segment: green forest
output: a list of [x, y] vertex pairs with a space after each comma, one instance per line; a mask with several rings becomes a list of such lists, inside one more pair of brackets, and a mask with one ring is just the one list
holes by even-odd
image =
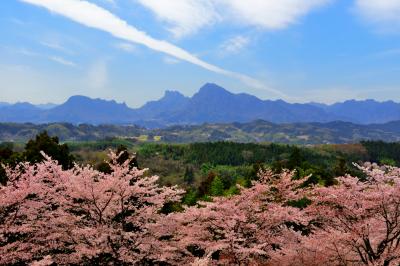
[[[187, 191], [182, 203], [193, 206], [198, 200], [206, 200], [211, 196], [232, 195], [238, 193], [237, 183], [245, 188], [251, 186], [251, 180], [257, 180], [260, 170], [270, 168], [277, 174], [284, 169], [295, 170], [295, 176], [300, 179], [305, 178], [304, 185], [317, 184], [329, 186], [335, 183], [335, 177], [349, 174], [363, 178], [362, 173], [353, 164], [368, 161], [375, 163], [396, 166], [400, 166], [400, 143], [386, 143], [382, 141], [365, 141], [358, 144], [322, 145], [293, 145], [270, 143], [211, 142], [182, 144], [156, 143], [141, 143], [124, 139], [112, 138], [95, 141], [86, 141], [60, 142], [58, 138], [50, 136], [44, 131], [28, 142], [24, 143], [3, 142], [0, 146], [0, 160], [2, 164], [14, 166], [23, 161], [34, 163], [43, 160], [42, 151], [56, 160], [67, 170], [75, 163], [82, 165], [90, 165], [97, 170], [105, 172], [110, 171], [107, 161], [108, 153], [112, 151], [118, 153], [121, 164], [129, 159], [131, 167], [149, 168], [148, 175], [160, 175], [160, 184], [169, 186], [178, 185]], [[5, 169], [0, 167], [0, 182], [5, 183]]]

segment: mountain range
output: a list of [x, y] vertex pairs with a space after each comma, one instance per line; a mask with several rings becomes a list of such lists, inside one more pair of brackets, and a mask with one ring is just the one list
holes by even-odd
[[166, 91], [164, 96], [158, 100], [148, 102], [140, 108], [130, 108], [124, 103], [99, 99], [93, 99], [83, 96], [72, 96], [65, 103], [58, 105], [49, 104], [35, 105], [28, 103], [19, 103], [13, 104], [0, 102], [0, 122], [28, 122], [38, 124], [42, 123], [65, 122], [76, 124], [135, 124], [150, 128], [161, 128], [172, 125], [195, 125], [205, 123], [230, 123], [234, 122], [245, 123], [260, 119], [274, 123], [296, 123], [315, 122], [324, 123], [336, 121], [341, 121], [359, 124], [381, 124], [393, 121], [400, 120], [400, 104], [392, 101], [380, 102], [373, 100], [366, 100], [362, 101], [350, 100], [330, 105], [318, 103], [308, 103], [302, 104], [286, 102], [282, 100], [263, 100], [251, 95], [243, 93], [239, 94], [234, 94], [215, 84], [207, 83], [195, 94], [191, 97], [187, 97], [176, 91]]

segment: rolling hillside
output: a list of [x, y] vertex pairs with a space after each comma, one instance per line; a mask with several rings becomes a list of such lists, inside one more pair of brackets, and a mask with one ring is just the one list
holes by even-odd
[[362, 140], [371, 140], [400, 141], [400, 121], [383, 124], [359, 125], [347, 122], [307, 123], [275, 124], [261, 120], [257, 120], [249, 123], [225, 123], [194, 125], [181, 125], [173, 126], [162, 129], [147, 129], [137, 126], [100, 125], [96, 126], [86, 124], [76, 125], [65, 123], [42, 124], [38, 125], [32, 124], [0, 123], [0, 141], [25, 141], [32, 138], [40, 132], [46, 130], [49, 134], [58, 136], [63, 141], [79, 141], [100, 140], [108, 138], [125, 138], [135, 142], [153, 142], [184, 143], [218, 141], [249, 142], [272, 142], [298, 144], [332, 144], [356, 143]]

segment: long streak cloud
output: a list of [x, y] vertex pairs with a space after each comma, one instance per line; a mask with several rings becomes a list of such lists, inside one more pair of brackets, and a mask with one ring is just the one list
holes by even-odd
[[226, 70], [212, 64], [206, 62], [193, 55], [187, 51], [171, 43], [153, 38], [146, 33], [137, 29], [107, 10], [92, 3], [80, 0], [20, 0], [20, 1], [38, 6], [43, 7], [54, 13], [61, 15], [86, 26], [107, 32], [117, 38], [143, 45], [151, 49], [167, 54], [176, 58], [196, 65], [213, 72], [238, 79], [248, 85], [258, 89], [264, 89], [280, 96], [287, 97], [282, 92], [268, 87], [261, 82], [246, 75]]

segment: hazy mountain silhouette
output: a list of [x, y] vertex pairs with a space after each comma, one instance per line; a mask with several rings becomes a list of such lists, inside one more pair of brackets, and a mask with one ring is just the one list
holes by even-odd
[[51, 103], [45, 103], [47, 104], [42, 104], [34, 105], [37, 107], [44, 110], [48, 110], [56, 107], [57, 106], [59, 105]]
[[373, 100], [358, 101], [354, 100], [328, 105], [319, 103], [297, 104], [288, 103], [282, 100], [262, 100], [246, 93], [234, 94], [215, 84], [207, 83], [195, 94], [191, 97], [187, 97], [176, 91], [166, 91], [164, 96], [159, 100], [151, 101], [136, 109], [130, 108], [124, 103], [99, 99], [93, 99], [83, 96], [73, 96], [64, 103], [57, 106], [50, 104], [36, 106], [28, 103], [20, 103], [14, 104], [0, 103], [0, 122], [31, 122], [36, 123], [59, 122], [101, 124], [130, 124], [134, 123], [148, 127], [160, 127], [175, 124], [226, 123], [235, 122], [247, 122], [259, 119], [276, 123], [326, 122], [341, 121], [363, 124], [381, 124], [400, 119], [400, 104], [392, 101], [380, 102]]
[[256, 119], [261, 119], [277, 123], [294, 122], [323, 122], [336, 120], [340, 117], [330, 115], [324, 110], [309, 104], [290, 104], [280, 100], [275, 101], [263, 100], [251, 95], [242, 93], [240, 94], [234, 94], [217, 85], [209, 83], [203, 86], [189, 101], [181, 111], [169, 117], [167, 122], [174, 123], [185, 123], [222, 122], [245, 122], [252, 121]]
[[351, 122], [364, 124], [377, 123], [382, 123], [396, 120], [400, 120], [400, 104], [393, 102], [394, 101], [379, 102], [370, 99], [363, 101], [350, 100], [342, 103], [337, 103], [323, 108], [328, 112], [335, 115], [344, 117], [348, 118], [346, 120]]
[[119, 124], [132, 122], [136, 118], [134, 110], [130, 108], [124, 103], [121, 104], [114, 101], [115, 100], [110, 101], [99, 99], [93, 99], [83, 96], [72, 96], [65, 103], [54, 108], [45, 111], [43, 117], [40, 119], [44, 122], [54, 122], [58, 121], [76, 123], [90, 123], [94, 124], [113, 123]]
[[22, 103], [11, 104], [0, 106], [0, 121], [5, 122], [35, 122], [41, 115], [42, 110], [39, 108], [29, 103], [24, 102]]
[[180, 111], [184, 110], [189, 103], [191, 98], [186, 97], [179, 92], [175, 91], [171, 91], [167, 90], [164, 95], [161, 99], [155, 101], [151, 101], [147, 103], [137, 110], [137, 114], [141, 119], [146, 120], [162, 120], [167, 119], [171, 115]]

